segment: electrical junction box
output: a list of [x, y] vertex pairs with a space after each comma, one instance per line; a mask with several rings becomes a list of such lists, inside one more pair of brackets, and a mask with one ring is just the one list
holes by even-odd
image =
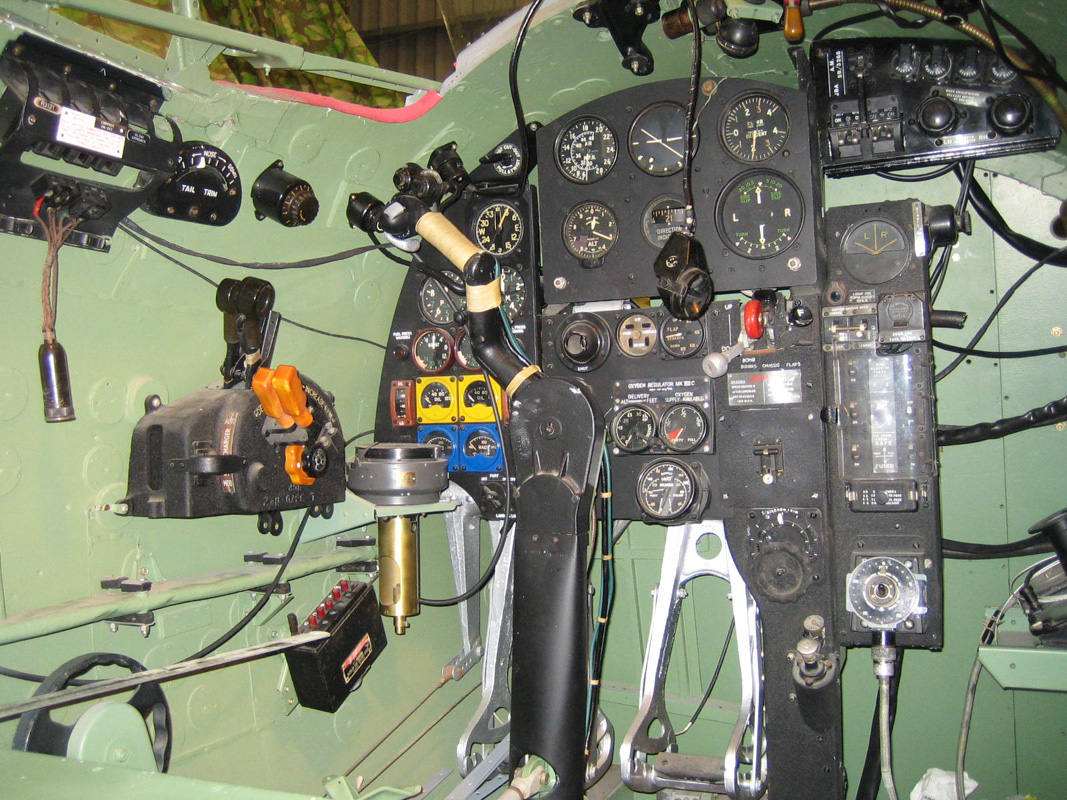
[[315, 630], [328, 631], [331, 637], [286, 651], [286, 658], [299, 702], [305, 707], [333, 713], [341, 706], [385, 647], [387, 642], [375, 592], [369, 584], [341, 580], [308, 617], [299, 625], [298, 632], [303, 633]]

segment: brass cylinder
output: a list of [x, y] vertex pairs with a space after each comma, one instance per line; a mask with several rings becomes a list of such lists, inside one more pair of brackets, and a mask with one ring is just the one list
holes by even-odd
[[406, 618], [419, 614], [419, 544], [418, 521], [416, 517], [399, 516], [378, 519], [379, 583], [379, 609], [380, 615], [394, 618], [394, 631], [401, 636], [409, 624]]

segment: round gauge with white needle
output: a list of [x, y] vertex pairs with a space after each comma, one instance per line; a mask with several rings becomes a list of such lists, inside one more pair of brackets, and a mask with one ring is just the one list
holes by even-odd
[[453, 340], [447, 331], [437, 328], [428, 328], [416, 335], [411, 348], [412, 358], [417, 368], [421, 371], [428, 374], [434, 374], [442, 372], [451, 365], [453, 357]]
[[727, 151], [738, 160], [751, 163], [764, 161], [776, 155], [784, 148], [790, 133], [790, 122], [788, 112], [780, 101], [765, 92], [755, 92], [743, 96], [732, 103], [723, 115], [720, 128], [722, 142]]
[[482, 368], [476, 357], [473, 348], [473, 343], [466, 328], [460, 330], [457, 334], [454, 348], [456, 361], [461, 368], [469, 372], [479, 372]]
[[437, 279], [427, 278], [420, 288], [418, 301], [420, 311], [425, 319], [429, 322], [436, 325], [445, 325], [453, 323], [456, 312], [464, 310], [466, 306], [465, 296], [450, 293]]
[[574, 120], [563, 129], [556, 140], [555, 148], [556, 164], [565, 177], [573, 182], [581, 184], [591, 184], [605, 177], [615, 164], [618, 152], [618, 144], [614, 133], [608, 124], [597, 117], [583, 116]]
[[[685, 144], [685, 107], [673, 102], [661, 101], [652, 104], [640, 112], [632, 124], [628, 142], [630, 155], [637, 167], [647, 174], [655, 176], [667, 176], [675, 174], [683, 168]], [[694, 131], [692, 144], [693, 152], [696, 148], [697, 137]]]
[[697, 475], [690, 466], [678, 460], [666, 458], [654, 461], [644, 468], [638, 478], [636, 488], [638, 504], [645, 515], [657, 521], [668, 521], [678, 519], [692, 512], [701, 493]]
[[502, 308], [510, 322], [515, 322], [516, 318], [522, 313], [527, 299], [527, 284], [522, 275], [515, 268], [504, 266], [501, 270], [501, 280]]
[[797, 187], [785, 175], [769, 170], [755, 170], [739, 175], [729, 183], [720, 196], [718, 206], [719, 233], [726, 246], [737, 254], [747, 258], [762, 259], [778, 255], [792, 244], [801, 232], [804, 213], [803, 199]]
[[652, 411], [643, 405], [626, 406], [618, 412], [611, 426], [611, 437], [618, 450], [629, 453], [638, 453], [648, 449], [655, 434], [656, 428], [655, 418]]
[[607, 205], [596, 201], [587, 201], [578, 205], [567, 214], [563, 224], [563, 240], [568, 251], [577, 258], [585, 260], [593, 260], [603, 258], [615, 245], [618, 235], [618, 225], [615, 215]]
[[514, 251], [522, 239], [524, 232], [524, 226], [522, 218], [515, 206], [505, 201], [497, 201], [483, 208], [478, 214], [474, 223], [474, 233], [477, 244], [489, 253], [498, 256], [507, 256]]

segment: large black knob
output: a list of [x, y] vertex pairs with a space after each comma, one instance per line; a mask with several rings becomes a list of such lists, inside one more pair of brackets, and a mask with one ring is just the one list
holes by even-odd
[[319, 204], [311, 186], [305, 181], [283, 170], [283, 163], [279, 160], [266, 169], [255, 181], [251, 193], [257, 219], [269, 218], [287, 227], [294, 227], [308, 224], [313, 221], [319, 211]]
[[991, 105], [989, 111], [989, 119], [994, 128], [1003, 135], [1008, 136], [1016, 135], [1024, 130], [1030, 122], [1032, 110], [1029, 100], [1023, 95], [1016, 93], [1010, 93], [999, 96]]
[[593, 360], [598, 353], [601, 345], [599, 334], [596, 328], [586, 323], [579, 323], [566, 330], [563, 339], [563, 346], [565, 354], [573, 361], [580, 364], [586, 364]]
[[933, 135], [942, 135], [948, 133], [955, 127], [958, 120], [958, 114], [954, 103], [943, 96], [937, 95], [929, 98], [921, 105], [918, 115], [918, 124], [927, 133]]

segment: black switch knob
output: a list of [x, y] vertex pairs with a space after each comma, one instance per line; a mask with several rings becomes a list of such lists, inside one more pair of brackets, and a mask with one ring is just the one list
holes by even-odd
[[812, 309], [808, 306], [801, 303], [797, 303], [792, 307], [788, 313], [788, 318], [791, 324], [796, 327], [807, 327], [814, 321], [814, 315]]
[[923, 66], [924, 73], [930, 78], [939, 82], [944, 79], [948, 75], [952, 65], [952, 61], [951, 56], [946, 53], [945, 48], [939, 45], [936, 45], [931, 48], [931, 52], [927, 60]]
[[958, 121], [958, 114], [954, 103], [942, 96], [938, 95], [929, 98], [921, 105], [918, 115], [918, 124], [926, 132], [933, 135], [942, 135], [952, 130]]
[[1030, 122], [1032, 110], [1029, 100], [1023, 95], [1016, 93], [1010, 93], [999, 96], [990, 107], [989, 112], [990, 122], [997, 131], [1003, 135], [1008, 136], [1016, 135], [1024, 130]]
[[563, 333], [563, 348], [565, 355], [578, 364], [587, 364], [594, 360], [599, 352], [601, 345], [599, 331], [590, 323], [583, 321], [577, 321]]

